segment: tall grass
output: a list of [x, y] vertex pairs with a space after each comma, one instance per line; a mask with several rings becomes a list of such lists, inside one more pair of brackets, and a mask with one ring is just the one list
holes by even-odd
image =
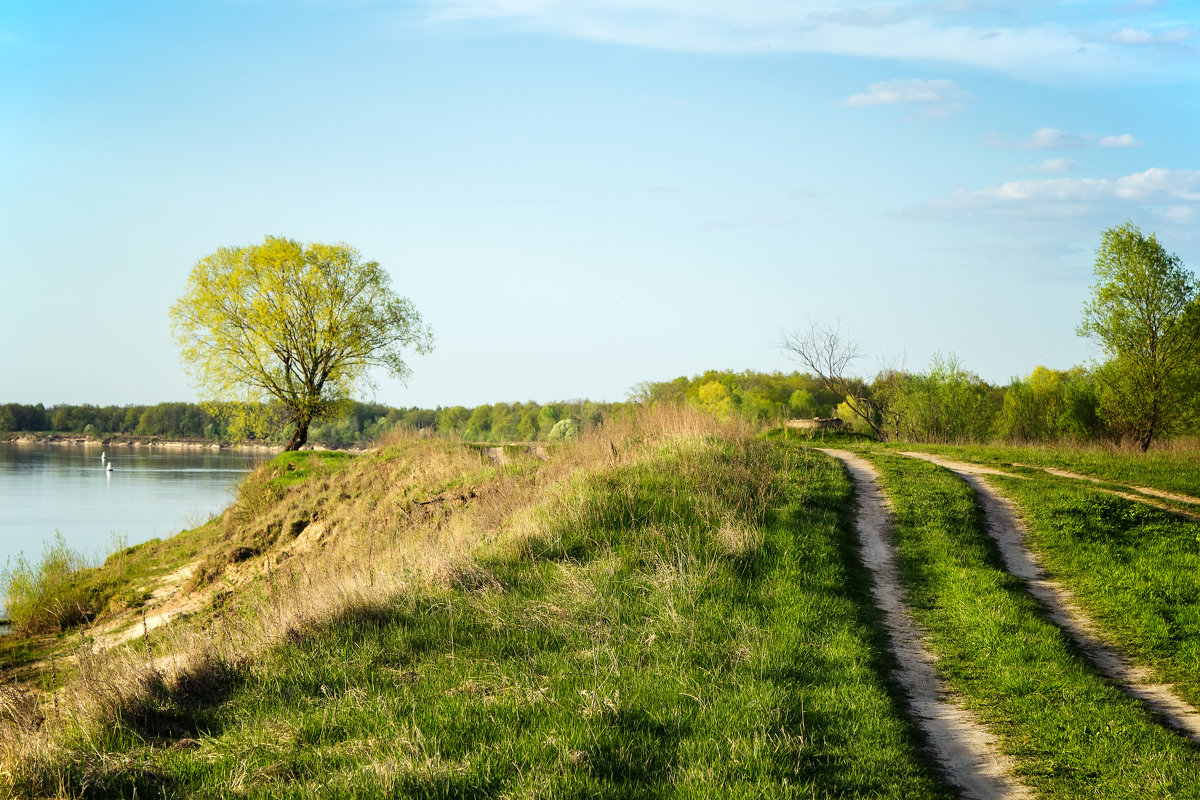
[[85, 557], [69, 548], [61, 534], [56, 532], [54, 541], [47, 544], [41, 560], [35, 563], [28, 560], [22, 553], [0, 573], [0, 597], [4, 598], [10, 620], [16, 632], [26, 634], [60, 632], [93, 618], [109, 599], [100, 587], [89, 581], [85, 572], [92, 566]]

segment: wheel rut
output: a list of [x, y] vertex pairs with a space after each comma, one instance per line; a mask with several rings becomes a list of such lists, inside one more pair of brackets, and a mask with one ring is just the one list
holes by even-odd
[[988, 532], [997, 543], [1007, 572], [1024, 580], [1029, 592], [1043, 605], [1051, 621], [1061, 629], [1098, 671], [1128, 694], [1140, 701], [1170, 727], [1200, 745], [1200, 711], [1180, 697], [1169, 684], [1153, 682], [1149, 669], [1138, 666], [1101, 639], [1098, 626], [1077, 604], [1068, 588], [1047, 577], [1036, 555], [1025, 546], [1025, 529], [1011, 501], [983, 480], [983, 474], [1010, 475], [998, 470], [918, 452], [902, 452], [901, 455], [925, 460], [956, 473], [971, 486], [979, 498], [984, 511]]
[[841, 461], [847, 468], [854, 482], [859, 505], [856, 525], [862, 560], [872, 574], [872, 592], [875, 603], [882, 610], [891, 648], [898, 664], [897, 677], [907, 692], [910, 713], [927, 737], [934, 756], [949, 781], [961, 790], [963, 797], [973, 800], [1012, 800], [1032, 798], [1033, 794], [1013, 777], [1013, 762], [1001, 753], [993, 736], [963, 707], [955, 703], [934, 669], [932, 655], [926, 650], [907, 606], [907, 599], [898, 576], [894, 548], [889, 535], [891, 508], [878, 483], [878, 472], [868, 461], [848, 451], [820, 448], [822, 452]]

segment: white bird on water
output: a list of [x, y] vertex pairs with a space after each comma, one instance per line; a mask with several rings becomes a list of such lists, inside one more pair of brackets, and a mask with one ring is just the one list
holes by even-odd
[[100, 455], [102, 462], [106, 460], [106, 454], [103, 450]]
[[105, 469], [106, 472], [110, 472], [114, 470], [113, 469], [111, 462], [110, 462], [106, 464]]

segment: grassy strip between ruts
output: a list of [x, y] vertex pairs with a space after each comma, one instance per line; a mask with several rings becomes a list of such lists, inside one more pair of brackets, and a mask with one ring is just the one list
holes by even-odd
[[876, 451], [869, 455], [882, 471], [884, 485], [896, 508], [896, 536], [902, 572], [916, 618], [926, 630], [940, 670], [947, 682], [1000, 738], [1002, 747], [1016, 759], [1018, 775], [1043, 795], [1056, 798], [1200, 798], [1200, 756], [1188, 742], [1152, 721], [1137, 703], [1096, 674], [1055, 627], [1043, 618], [1042, 609], [1024, 590], [1020, 581], [1004, 572], [996, 547], [984, 531], [980, 509], [969, 486], [948, 472], [929, 463]]
[[890, 446], [902, 449], [916, 449], [966, 461], [989, 464], [1003, 468], [1016, 464], [1065, 470], [1126, 487], [1145, 486], [1200, 498], [1200, 447], [1189, 441], [1190, 446], [1150, 451], [1146, 453], [1091, 447], [1074, 447], [1069, 445], [1035, 446], [898, 444]]
[[851, 487], [841, 468], [821, 456], [779, 443], [705, 440], [664, 445], [647, 457], [579, 477], [540, 506], [531, 533], [492, 544], [488, 552], [459, 567], [449, 585], [414, 590], [299, 632], [252, 661], [219, 663], [170, 690], [152, 691], [102, 732], [76, 738], [36, 770], [16, 776], [18, 793], [65, 790], [91, 797], [131, 796], [370, 797], [402, 795], [420, 797], [950, 797], [915, 744], [918, 734], [896, 707], [865, 572], [855, 557]]
[[988, 478], [1017, 504], [1029, 530], [1029, 546], [1038, 553], [1049, 573], [1069, 587], [1079, 603], [1116, 645], [1140, 664], [1153, 667], [1193, 704], [1200, 704], [1200, 523], [1147, 505], [1117, 497], [1078, 482], [1046, 476], [1034, 476], [1026, 479]]

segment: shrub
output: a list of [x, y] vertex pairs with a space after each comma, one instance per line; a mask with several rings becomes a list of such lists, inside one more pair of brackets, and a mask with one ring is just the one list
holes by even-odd
[[577, 421], [571, 418], [558, 420], [551, 429], [547, 437], [548, 441], [558, 441], [574, 439], [578, 436], [579, 430], [579, 425]]

